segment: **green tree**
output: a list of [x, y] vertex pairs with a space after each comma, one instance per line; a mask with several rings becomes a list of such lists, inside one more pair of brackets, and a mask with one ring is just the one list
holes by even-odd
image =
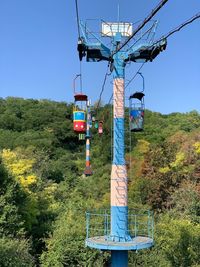
[[4, 238], [0, 238], [0, 266], [3, 267], [34, 267], [35, 265], [34, 260], [31, 254], [30, 253], [30, 246], [28, 241], [24, 239], [14, 239]]
[[94, 201], [90, 200], [86, 201], [83, 198], [79, 197], [75, 194], [70, 196], [70, 201], [67, 203], [68, 207], [65, 212], [62, 213], [56, 221], [54, 226], [54, 230], [52, 235], [47, 241], [47, 251], [42, 253], [41, 260], [41, 266], [46, 267], [68, 267], [66, 266], [75, 267], [86, 267], [90, 267], [94, 266], [101, 267], [107, 262], [108, 258], [107, 254], [102, 254], [97, 250], [92, 250], [85, 247], [85, 213], [84, 211], [86, 207], [89, 208], [94, 205]]

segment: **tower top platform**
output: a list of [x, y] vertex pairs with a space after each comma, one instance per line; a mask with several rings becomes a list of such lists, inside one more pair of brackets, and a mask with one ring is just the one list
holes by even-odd
[[153, 217], [153, 213], [148, 210], [139, 210], [135, 209], [129, 211], [127, 223], [128, 223], [127, 227], [126, 236], [113, 236], [110, 234], [111, 220], [110, 210], [104, 210], [89, 212], [86, 213], [87, 229], [87, 234], [85, 244], [89, 247], [98, 249], [103, 250], [117, 250], [119, 251], [138, 250], [152, 247], [154, 245], [153, 236], [154, 226]]
[[154, 244], [153, 239], [148, 237], [140, 236], [134, 237], [130, 239], [132, 240], [125, 242], [115, 242], [111, 240], [109, 240], [109, 236], [98, 236], [94, 237], [88, 238], [86, 240], [86, 246], [90, 246], [89, 247], [98, 249], [103, 250], [138, 250], [152, 247]]

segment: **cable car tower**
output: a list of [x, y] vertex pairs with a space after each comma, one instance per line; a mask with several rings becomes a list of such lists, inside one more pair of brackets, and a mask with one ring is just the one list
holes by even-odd
[[[151, 211], [128, 211], [127, 182], [128, 181], [124, 149], [124, 130], [125, 74], [125, 67], [128, 62], [141, 62], [139, 63], [151, 62], [157, 57], [160, 52], [166, 49], [167, 42], [167, 38], [187, 25], [200, 17], [200, 12], [187, 21], [179, 26], [157, 41], [153, 41], [152, 35], [154, 36], [157, 23], [154, 22], [148, 29], [142, 32], [153, 17], [169, 0], [161, 0], [160, 2], [134, 31], [132, 23], [118, 22], [114, 23], [102, 21], [102, 25], [101, 35], [98, 36], [89, 29], [87, 24], [79, 20], [77, 0], [75, 0], [77, 16], [79, 38], [78, 41], [78, 50], [80, 62], [85, 56], [87, 62], [91, 62], [108, 61], [113, 75], [113, 158], [111, 176], [111, 180], [110, 211], [86, 213], [87, 223], [87, 230], [86, 245], [92, 248], [111, 251], [111, 263], [112, 267], [128, 267], [128, 251], [131, 250], [135, 251], [153, 246], [153, 220]], [[130, 100], [137, 99], [141, 102], [139, 109], [133, 108], [134, 112], [137, 111], [133, 117], [139, 114], [142, 118], [143, 100], [143, 96], [140, 91], [140, 95], [136, 94], [132, 95]], [[132, 131], [142, 130], [143, 122], [137, 125], [133, 125]], [[110, 45], [104, 43], [101, 37], [110, 38], [111, 40]], [[102, 230], [99, 225], [103, 225]], [[95, 230], [95, 223], [97, 229]]]
[[[88, 28], [86, 23], [78, 20], [79, 30], [78, 50], [80, 61], [86, 56], [86, 61], [93, 62], [106, 61], [110, 63], [111, 70], [113, 74], [113, 158], [111, 174], [111, 180], [110, 211], [102, 214], [87, 213], [87, 230], [86, 245], [92, 248], [111, 251], [111, 263], [112, 267], [128, 267], [128, 251], [153, 247], [153, 222], [152, 215], [148, 210], [147, 212], [139, 211], [128, 212], [128, 200], [127, 191], [128, 181], [125, 157], [124, 122], [125, 94], [125, 69], [127, 62], [145, 62], [152, 61], [156, 58], [158, 54], [166, 48], [167, 43], [165, 38], [154, 44], [152, 40], [137, 37], [137, 39], [134, 44], [128, 47], [126, 44], [132, 37], [136, 35], [153, 16], [168, 0], [165, 0], [160, 3], [137, 29], [133, 31], [132, 23], [119, 22], [113, 23], [102, 21], [102, 27], [101, 36], [97, 36]], [[96, 222], [95, 217], [102, 218], [103, 227], [103, 232], [92, 232], [94, 228], [92, 224]], [[113, 43], [109, 46], [104, 44], [101, 37], [110, 38]], [[148, 36], [151, 36], [150, 32], [155, 30], [156, 24], [154, 23], [147, 31]], [[139, 36], [146, 36], [144, 34]]]

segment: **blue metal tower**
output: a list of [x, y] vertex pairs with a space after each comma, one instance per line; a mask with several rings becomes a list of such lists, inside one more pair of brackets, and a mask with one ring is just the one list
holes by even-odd
[[[124, 111], [125, 101], [124, 97], [125, 83], [125, 69], [127, 62], [131, 61], [136, 62], [144, 62], [151, 61], [162, 51], [166, 48], [166, 39], [161, 39], [158, 43], [148, 42], [141, 42], [127, 48], [122, 42], [125, 38], [132, 35], [130, 23], [102, 23], [102, 34], [112, 37], [114, 45], [110, 48], [106, 45], [87, 28], [86, 24], [80, 23], [81, 35], [78, 42], [78, 49], [80, 61], [85, 55], [88, 62], [98, 62], [103, 60], [110, 62], [113, 73], [113, 154], [113, 158], [111, 176], [111, 184], [110, 211], [87, 213], [87, 232], [86, 245], [92, 248], [111, 251], [111, 263], [112, 267], [128, 267], [128, 251], [153, 247], [153, 217], [151, 211], [128, 211], [128, 201], [127, 190], [128, 182], [126, 165], [124, 151]], [[92, 38], [88, 37], [92, 34]]]

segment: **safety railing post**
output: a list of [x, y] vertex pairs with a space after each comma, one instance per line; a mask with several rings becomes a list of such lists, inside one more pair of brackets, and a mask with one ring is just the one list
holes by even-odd
[[108, 235], [107, 234], [107, 215], [105, 210], [104, 215], [104, 236]]
[[150, 237], [150, 229], [151, 225], [150, 224], [150, 210], [148, 210], [148, 220], [147, 225], [148, 229], [147, 227], [148, 231], [148, 237]]
[[154, 238], [154, 215], [152, 213], [152, 241]]
[[89, 236], [89, 230], [90, 218], [90, 214], [88, 213], [86, 213], [86, 237], [88, 240]]
[[135, 229], [135, 238], [137, 235], [137, 217], [136, 213], [134, 217]]

